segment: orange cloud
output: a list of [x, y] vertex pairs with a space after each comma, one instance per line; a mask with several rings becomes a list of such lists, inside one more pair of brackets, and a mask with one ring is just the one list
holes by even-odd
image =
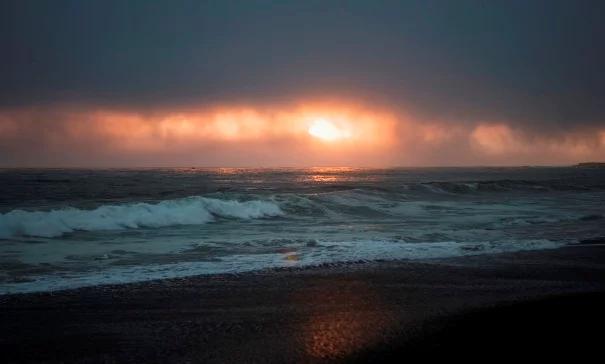
[[475, 127], [470, 134], [470, 143], [478, 153], [482, 153], [500, 158], [510, 158], [515, 161], [520, 159], [525, 161], [542, 160], [552, 164], [570, 163], [588, 159], [600, 159], [605, 157], [605, 145], [602, 134], [586, 131], [574, 131], [563, 134], [553, 135], [528, 135], [503, 123], [482, 123]]
[[472, 132], [470, 136], [471, 142], [477, 147], [483, 151], [490, 154], [501, 154], [513, 152], [517, 153], [523, 150], [525, 146], [520, 140], [520, 136], [516, 135], [514, 131], [509, 126], [502, 124], [480, 124]]
[[[0, 165], [133, 165], [292, 166], [326, 165], [371, 166], [415, 165], [555, 164], [572, 163], [584, 160], [597, 160], [605, 158], [605, 130], [573, 130], [565, 133], [544, 135], [528, 133], [505, 122], [485, 122], [474, 124], [443, 120], [427, 120], [383, 108], [352, 102], [312, 101], [282, 105], [222, 105], [164, 110], [126, 110], [84, 107], [71, 108], [58, 106], [41, 109], [0, 110]], [[319, 121], [328, 122], [343, 138], [323, 138], [309, 131]]]
[[392, 144], [396, 119], [388, 113], [372, 111], [356, 106], [346, 105], [304, 104], [286, 108], [219, 107], [208, 109], [160, 112], [152, 115], [145, 115], [133, 112], [101, 111], [90, 112], [82, 111], [68, 115], [67, 132], [73, 137], [86, 137], [86, 134], [102, 137], [115, 144], [117, 148], [147, 150], [168, 148], [174, 145], [179, 145], [204, 142], [216, 142], [231, 143], [255, 141], [259, 142], [280, 139], [306, 139], [310, 144], [318, 142], [312, 139], [308, 132], [309, 126], [319, 118], [332, 121], [346, 127], [350, 132], [350, 140], [342, 141], [339, 148], [346, 148], [353, 145], [357, 148], [364, 147], [380, 148]]

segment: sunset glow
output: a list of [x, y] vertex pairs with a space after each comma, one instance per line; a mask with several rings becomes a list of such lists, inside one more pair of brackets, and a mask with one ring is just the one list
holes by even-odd
[[308, 130], [309, 134], [315, 137], [322, 139], [326, 141], [337, 141], [337, 140], [349, 138], [351, 135], [350, 131], [338, 126], [334, 125], [331, 121], [324, 119], [316, 119], [313, 123]]
[[[531, 163], [570, 163], [586, 159], [598, 159], [605, 154], [605, 133], [570, 133], [564, 137], [526, 133], [507, 121], [485, 121], [456, 125], [443, 121], [426, 119], [358, 101], [338, 101], [312, 100], [286, 104], [231, 104], [150, 110], [71, 107], [26, 108], [0, 112], [0, 140], [8, 150], [20, 150], [22, 145], [31, 145], [28, 149], [15, 154], [15, 158], [31, 160], [32, 165], [54, 164], [56, 159], [67, 165], [79, 165], [84, 158], [100, 165], [115, 163], [117, 155], [122, 163], [140, 165], [188, 164], [241, 166], [254, 162], [260, 165], [330, 166], [403, 165], [452, 165]], [[34, 147], [29, 140], [37, 140]], [[43, 147], [44, 153], [35, 151]]]

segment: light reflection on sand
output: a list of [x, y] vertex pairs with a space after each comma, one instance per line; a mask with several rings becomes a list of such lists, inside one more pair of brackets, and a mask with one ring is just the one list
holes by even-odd
[[298, 292], [292, 297], [296, 300], [307, 301], [315, 301], [309, 306], [313, 308], [307, 320], [302, 323], [301, 332], [301, 343], [306, 354], [318, 359], [341, 359], [360, 351], [372, 347], [388, 337], [388, 333], [395, 325], [395, 320], [387, 302], [377, 295], [367, 283], [359, 282], [342, 282], [342, 286], [332, 282], [320, 282], [313, 287], [303, 292]]

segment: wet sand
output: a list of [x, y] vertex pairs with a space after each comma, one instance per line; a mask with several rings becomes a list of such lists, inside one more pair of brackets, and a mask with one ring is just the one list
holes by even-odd
[[599, 354], [605, 321], [605, 247], [599, 244], [586, 244], [562, 249], [448, 259], [426, 262], [379, 262], [260, 272], [238, 275], [203, 276], [123, 285], [93, 287], [52, 293], [0, 296], [0, 362], [167, 363], [322, 362], [387, 361], [398, 362], [434, 358], [460, 358], [468, 360], [570, 358], [577, 360]]

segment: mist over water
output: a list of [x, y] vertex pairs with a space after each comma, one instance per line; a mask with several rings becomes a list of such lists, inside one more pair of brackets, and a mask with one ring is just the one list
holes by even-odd
[[0, 293], [56, 289], [103, 283], [115, 283], [199, 274], [238, 272], [277, 267], [293, 267], [326, 263], [384, 259], [425, 259], [555, 247], [605, 235], [604, 221], [605, 170], [601, 168], [444, 168], [360, 169], [338, 168], [280, 169], [180, 168], [176, 169], [38, 170], [0, 169]]

